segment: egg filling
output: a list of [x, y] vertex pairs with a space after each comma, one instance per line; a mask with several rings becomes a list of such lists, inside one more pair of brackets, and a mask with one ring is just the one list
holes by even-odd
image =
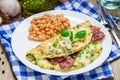
[[102, 45], [101, 43], [105, 35], [104, 34], [101, 30], [100, 32], [100, 28], [95, 26], [92, 26], [89, 21], [85, 21], [87, 22], [81, 23], [81, 24], [74, 27], [69, 30], [61, 29], [61, 31], [59, 35], [53, 38], [43, 42], [43, 43], [34, 48], [27, 52], [26, 58], [31, 62], [36, 65], [40, 66], [42, 68], [54, 70], [61, 71], [68, 71], [78, 69], [86, 66], [93, 62], [100, 54], [102, 51]]

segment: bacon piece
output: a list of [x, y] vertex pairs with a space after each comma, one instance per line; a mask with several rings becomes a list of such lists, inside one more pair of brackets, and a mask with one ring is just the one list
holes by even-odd
[[56, 65], [56, 64], [61, 62], [66, 59], [63, 57], [56, 57], [54, 58], [49, 58], [47, 59], [51, 64]]
[[93, 33], [91, 41], [103, 40], [102, 39], [104, 38], [105, 34], [104, 33], [100, 31], [101, 32], [95, 32]]
[[[61, 68], [68, 68], [72, 66], [75, 61], [71, 56], [67, 57], [66, 58], [64, 57], [60, 57], [50, 58], [52, 59], [48, 58], [47, 60], [48, 60], [50, 64], [54, 65], [59, 64]], [[77, 54], [76, 53], [76, 55], [77, 55]]]
[[91, 29], [93, 34], [92, 33], [92, 37], [91, 41], [103, 40], [102, 39], [104, 38], [105, 34], [101, 31], [100, 32], [100, 27], [92, 26], [91, 25]]
[[54, 60], [55, 62], [59, 63], [65, 60], [65, 58], [63, 57], [55, 57]]
[[49, 63], [53, 65], [57, 65], [59, 63], [55, 62], [50, 62], [49, 60]]
[[92, 32], [100, 32], [100, 27], [92, 26], [91, 27]]
[[66, 61], [63, 61], [60, 63], [59, 64], [61, 68], [68, 68], [72, 66], [73, 66], [73, 65], [75, 61], [72, 57], [68, 57], [64, 60]]

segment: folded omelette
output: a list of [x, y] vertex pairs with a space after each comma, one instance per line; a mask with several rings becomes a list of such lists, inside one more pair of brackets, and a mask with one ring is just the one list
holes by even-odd
[[77, 25], [69, 30], [68, 31], [68, 36], [64, 36], [60, 34], [52, 38], [41, 43], [41, 44], [34, 48], [28, 51], [26, 56], [28, 60], [37, 65], [41, 67], [42, 68], [52, 69], [56, 70], [65, 71], [77, 69], [82, 67], [88, 64], [94, 60], [101, 52], [102, 48], [101, 43], [100, 41], [91, 42], [92, 34], [91, 25], [89, 21], [86, 21], [82, 23], [78, 25]]

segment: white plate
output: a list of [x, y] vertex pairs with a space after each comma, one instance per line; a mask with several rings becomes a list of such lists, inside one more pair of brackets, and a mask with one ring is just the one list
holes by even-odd
[[[107, 30], [96, 20], [88, 16], [81, 13], [71, 11], [63, 10], [51, 10], [53, 11], [48, 11], [36, 14], [24, 20], [15, 30], [12, 36], [12, 43], [11, 41], [13, 52], [14, 50], [14, 53], [19, 60], [24, 64], [30, 68], [36, 71], [48, 74], [55, 75], [73, 75], [83, 73], [91, 70], [99, 66], [106, 60], [110, 53], [112, 44], [111, 38]], [[83, 22], [86, 20], [88, 20], [92, 23], [90, 24], [101, 27], [101, 29], [104, 33], [105, 34], [105, 38], [102, 43], [103, 48], [102, 52], [98, 58], [89, 65], [83, 68], [71, 71], [66, 72], [62, 72], [53, 70], [44, 69], [37, 66], [28, 61], [25, 56], [26, 56], [26, 52], [31, 49], [38, 45], [40, 43], [38, 42], [28, 40], [27, 35], [28, 37], [28, 28], [30, 25], [30, 21], [35, 17], [41, 16], [46, 13], [55, 14], [59, 14], [61, 13], [70, 20], [72, 26], [74, 26]]]

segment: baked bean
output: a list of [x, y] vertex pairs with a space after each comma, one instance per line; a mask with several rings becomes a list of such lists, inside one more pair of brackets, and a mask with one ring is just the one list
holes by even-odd
[[49, 30], [48, 26], [46, 29], [45, 27], [45, 31], [49, 31]]
[[45, 30], [41, 30], [42, 33], [45, 33]]
[[46, 38], [41, 36], [40, 38], [39, 36], [40, 41], [42, 41], [46, 40]]
[[50, 39], [50, 36], [48, 35], [46, 35], [46, 39]]
[[68, 29], [70, 28], [70, 22], [66, 17], [65, 18], [63, 14], [54, 15], [52, 14], [44, 14], [43, 16], [34, 18], [31, 20], [31, 26], [29, 28], [29, 32], [28, 39], [36, 41], [43, 41], [51, 38], [59, 34], [61, 29], [61, 28]]
[[42, 33], [39, 31], [37, 31], [36, 34], [39, 35]]
[[48, 35], [51, 35], [51, 32], [49, 31], [45, 33]]
[[34, 30], [29, 33], [34, 34], [36, 33], [36, 32]]
[[32, 35], [28, 35], [28, 39], [33, 40], [34, 37]]
[[34, 37], [34, 40], [37, 41], [40, 39], [38, 37]]
[[32, 27], [29, 27], [29, 32], [31, 32], [33, 30]]

